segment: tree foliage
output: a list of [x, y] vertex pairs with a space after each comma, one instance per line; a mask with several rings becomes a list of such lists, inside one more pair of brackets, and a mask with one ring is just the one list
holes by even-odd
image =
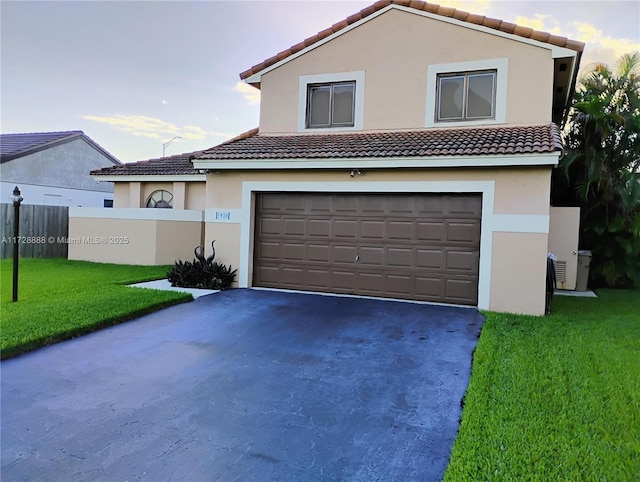
[[565, 154], [553, 176], [552, 203], [556, 206], [579, 206], [581, 210], [580, 247], [593, 252], [590, 274], [591, 286], [625, 287], [640, 283], [640, 55], [636, 53], [621, 56], [615, 70], [604, 64], [595, 64], [580, 78], [565, 131]]

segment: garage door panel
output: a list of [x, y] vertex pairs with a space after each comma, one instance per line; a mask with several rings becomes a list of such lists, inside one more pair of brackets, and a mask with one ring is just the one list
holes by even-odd
[[259, 199], [259, 207], [262, 212], [266, 213], [271, 211], [280, 213], [282, 206], [286, 205], [284, 199], [284, 195], [280, 194], [274, 194], [269, 196], [261, 196]]
[[382, 294], [384, 291], [384, 277], [382, 273], [378, 272], [359, 272], [357, 277], [358, 289], [359, 292], [366, 292], [367, 294], [378, 295]]
[[356, 262], [357, 248], [354, 246], [336, 245], [332, 247], [333, 261], [337, 263], [347, 263], [352, 264]]
[[480, 253], [471, 251], [458, 251], [449, 249], [446, 253], [446, 266], [447, 270], [453, 270], [463, 272], [470, 274], [478, 274], [478, 265], [477, 261]]
[[357, 202], [354, 202], [353, 196], [347, 195], [333, 195], [332, 209], [334, 214], [351, 215], [357, 214], [359, 206]]
[[407, 196], [387, 196], [387, 212], [389, 216], [394, 217], [398, 216], [403, 217], [413, 217], [415, 209], [415, 198]]
[[387, 200], [385, 196], [377, 195], [372, 196], [358, 196], [358, 202], [360, 206], [360, 214], [363, 215], [384, 216], [386, 212], [388, 205]]
[[301, 219], [286, 219], [281, 222], [284, 224], [284, 236], [305, 236], [305, 227], [306, 223], [304, 218]]
[[474, 245], [479, 243], [480, 235], [480, 227], [479, 222], [467, 221], [469, 222], [451, 222], [447, 223], [447, 234], [446, 241], [449, 243], [453, 242], [458, 243], [465, 243]]
[[261, 258], [273, 260], [278, 260], [282, 258], [281, 243], [277, 242], [271, 242], [263, 241], [259, 243], [259, 253]]
[[261, 283], [266, 284], [275, 285], [279, 282], [280, 276], [278, 267], [270, 266], [260, 266], [257, 271], [257, 276]]
[[417, 249], [416, 262], [416, 267], [424, 269], [444, 269], [446, 265], [445, 253], [443, 249], [438, 248], [436, 249]]
[[346, 219], [342, 220], [334, 219], [333, 222], [333, 230], [335, 238], [351, 238], [353, 239], [357, 237], [357, 233], [358, 223], [356, 219]]
[[281, 271], [281, 281], [282, 283], [291, 287], [299, 286], [305, 284], [305, 269], [301, 267], [284, 266]]
[[416, 213], [417, 217], [430, 217], [432, 216], [441, 217], [443, 212], [443, 201], [441, 196], [418, 196], [415, 202], [416, 208]]
[[280, 235], [282, 227], [282, 222], [281, 218], [262, 218], [260, 221], [260, 233], [268, 235]]
[[309, 230], [308, 232], [309, 236], [323, 237], [327, 238], [331, 236], [331, 219], [308, 219], [308, 226]]
[[374, 266], [382, 268], [384, 265], [384, 251], [385, 251], [383, 247], [371, 247], [361, 246], [359, 250], [358, 259], [358, 264], [369, 267], [373, 265]]
[[385, 234], [385, 222], [383, 218], [379, 220], [365, 220], [360, 223], [360, 237], [371, 240], [372, 239], [378, 240], [380, 241], [384, 240]]
[[476, 304], [479, 263], [481, 196], [458, 194], [269, 193], [256, 195], [256, 218], [253, 285], [273, 287], [466, 304]]
[[327, 287], [330, 283], [331, 273], [328, 269], [310, 268], [307, 271], [307, 281], [309, 289], [322, 289]]
[[418, 221], [417, 240], [419, 242], [431, 242], [433, 241], [444, 242], [446, 238], [446, 227], [444, 221]]
[[325, 245], [311, 244], [306, 245], [307, 256], [307, 260], [313, 262], [320, 262], [329, 263], [331, 253], [330, 246]]
[[396, 297], [406, 297], [407, 294], [413, 292], [413, 277], [409, 275], [390, 274], [386, 276], [386, 292]]
[[289, 261], [294, 261], [303, 262], [305, 253], [305, 245], [301, 243], [294, 243], [286, 241], [282, 243], [282, 259]]
[[417, 297], [429, 300], [436, 300], [443, 299], [444, 293], [443, 281], [441, 277], [437, 276], [416, 276], [415, 285], [415, 290]]
[[401, 268], [410, 269], [414, 266], [414, 249], [411, 247], [393, 247], [387, 248], [386, 257], [386, 264], [391, 267], [397, 268]]
[[462, 304], [468, 304], [469, 302], [477, 297], [477, 284], [470, 279], [445, 279], [445, 287], [446, 285], [445, 294], [446, 297]]
[[330, 215], [332, 210], [332, 201], [331, 197], [327, 196], [317, 196], [309, 198], [308, 205], [309, 213], [313, 214], [324, 215]]
[[399, 221], [391, 220], [387, 221], [386, 228], [386, 237], [388, 240], [399, 241], [404, 241], [411, 242], [414, 238], [414, 224], [413, 220]]
[[333, 272], [332, 281], [335, 288], [352, 293], [355, 285], [356, 275], [353, 271], [344, 271], [338, 270]]
[[481, 214], [481, 203], [476, 201], [479, 199], [475, 197], [455, 196], [450, 198], [449, 202], [446, 203], [446, 209], [443, 211], [447, 217], [459, 217], [480, 218]]

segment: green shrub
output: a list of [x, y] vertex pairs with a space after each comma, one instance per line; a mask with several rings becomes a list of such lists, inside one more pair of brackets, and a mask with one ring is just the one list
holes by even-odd
[[202, 246], [196, 247], [194, 251], [196, 258], [192, 261], [183, 261], [179, 260], [175, 262], [171, 270], [166, 273], [168, 279], [172, 286], [203, 289], [224, 290], [231, 288], [236, 276], [237, 270], [232, 270], [231, 265], [227, 266], [221, 263], [214, 261], [215, 255], [214, 240], [212, 243], [213, 254], [207, 258], [204, 257], [204, 250]]

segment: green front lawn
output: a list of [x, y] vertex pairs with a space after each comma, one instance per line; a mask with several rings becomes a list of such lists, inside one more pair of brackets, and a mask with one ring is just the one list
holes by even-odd
[[625, 481], [640, 480], [640, 290], [598, 290], [599, 299], [554, 297], [551, 316], [537, 317], [488, 313], [474, 356], [471, 380], [466, 394], [460, 429], [445, 477], [446, 481], [496, 480], [517, 481], [559, 480], [566, 481]]
[[12, 303], [12, 259], [1, 259], [0, 264], [0, 346], [2, 359], [112, 325], [173, 304], [191, 300], [192, 295], [178, 292], [128, 288], [126, 284], [164, 278], [168, 266], [135, 266], [93, 263], [60, 259], [21, 259], [19, 266], [19, 285], [18, 302]]

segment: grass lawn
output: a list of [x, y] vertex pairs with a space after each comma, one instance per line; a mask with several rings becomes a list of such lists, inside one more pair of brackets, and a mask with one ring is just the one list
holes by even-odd
[[640, 290], [598, 290], [598, 299], [554, 297], [551, 316], [537, 317], [489, 313], [475, 352], [470, 384], [466, 394], [460, 429], [445, 477], [445, 481], [490, 480], [521, 481], [557, 480], [568, 481], [640, 481]]
[[92, 263], [62, 259], [21, 259], [19, 267], [19, 285], [18, 302], [12, 303], [12, 259], [1, 259], [0, 264], [0, 346], [2, 359], [125, 321], [166, 306], [191, 300], [191, 294], [144, 289], [127, 288], [126, 284], [163, 278], [168, 268], [164, 266], [134, 266]]

